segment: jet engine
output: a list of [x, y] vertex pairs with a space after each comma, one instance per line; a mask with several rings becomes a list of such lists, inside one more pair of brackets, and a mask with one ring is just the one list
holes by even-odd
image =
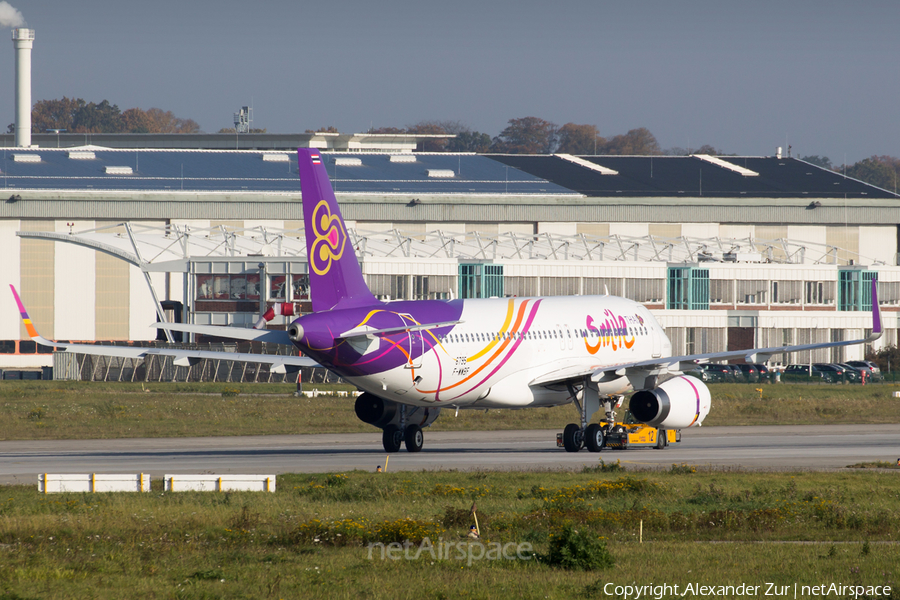
[[[391, 424], [400, 426], [402, 404], [365, 392], [358, 397], [355, 404], [355, 411], [358, 418], [362, 421], [382, 429]], [[440, 412], [440, 408], [418, 407], [406, 405], [406, 425], [417, 425], [422, 428], [426, 427], [436, 420]]]
[[710, 391], [703, 382], [694, 377], [684, 375], [665, 381], [655, 389], [638, 391], [630, 399], [629, 409], [636, 420], [661, 429], [679, 429], [695, 426], [699, 426], [710, 410], [711, 402]]

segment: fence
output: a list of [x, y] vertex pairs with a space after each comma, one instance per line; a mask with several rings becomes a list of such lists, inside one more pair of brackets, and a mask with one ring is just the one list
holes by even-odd
[[[172, 356], [151, 355], [142, 359], [91, 355], [62, 352], [54, 352], [53, 378], [59, 380], [103, 381], [108, 382], [224, 382], [297, 383], [297, 374], [272, 373], [269, 365], [247, 363], [226, 359], [203, 359], [193, 366], [176, 366]], [[195, 350], [209, 350], [223, 352], [250, 352], [275, 356], [291, 354], [291, 349], [282, 345], [257, 343], [220, 344], [178, 344], [179, 348]], [[341, 379], [322, 368], [302, 368], [301, 373], [302, 381], [313, 383], [336, 383]]]

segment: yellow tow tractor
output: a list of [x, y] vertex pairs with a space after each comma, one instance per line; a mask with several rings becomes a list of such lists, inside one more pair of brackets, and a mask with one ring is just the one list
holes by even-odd
[[[628, 448], [645, 447], [651, 447], [657, 449], [663, 449], [670, 445], [678, 445], [681, 440], [681, 430], [660, 430], [655, 427], [635, 421], [630, 412], [626, 412], [624, 422], [617, 422], [610, 428], [607, 422], [602, 420], [599, 424], [604, 432], [604, 439], [603, 448], [618, 450], [624, 450]], [[557, 447], [564, 447], [563, 434], [557, 433]]]

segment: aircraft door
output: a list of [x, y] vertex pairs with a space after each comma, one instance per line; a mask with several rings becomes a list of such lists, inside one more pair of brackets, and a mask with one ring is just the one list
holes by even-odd
[[[422, 330], [407, 331], [409, 356], [406, 368], [416, 369], [421, 368], [424, 352], [424, 339]], [[404, 325], [414, 325], [417, 323], [409, 313], [401, 313], [400, 315]]]

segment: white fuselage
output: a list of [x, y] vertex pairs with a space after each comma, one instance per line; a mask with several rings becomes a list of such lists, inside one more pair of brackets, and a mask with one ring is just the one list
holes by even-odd
[[[366, 391], [400, 403], [422, 406], [501, 408], [551, 406], [571, 402], [571, 394], [563, 383], [551, 383], [600, 368], [671, 355], [671, 345], [661, 326], [643, 305], [616, 296], [562, 296], [558, 297], [465, 300], [459, 324], [438, 337], [427, 330], [413, 336], [413, 345], [422, 344], [426, 350], [419, 358], [411, 359], [406, 365], [373, 375], [349, 378], [353, 383]], [[618, 395], [631, 390], [628, 378], [620, 377], [596, 384], [601, 395]], [[414, 315], [421, 322], [428, 322], [427, 315]]]

